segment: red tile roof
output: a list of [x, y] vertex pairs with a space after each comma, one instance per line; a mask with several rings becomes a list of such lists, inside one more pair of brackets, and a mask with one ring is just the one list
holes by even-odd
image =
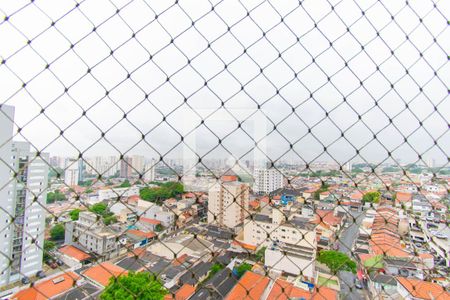
[[191, 285], [187, 284], [184, 284], [175, 294], [175, 300], [186, 300], [190, 298], [195, 292], [195, 287]]
[[83, 275], [100, 284], [104, 286], [107, 286], [111, 277], [117, 277], [121, 275], [125, 275], [129, 273], [124, 269], [109, 262], [104, 262], [94, 266], [90, 268], [83, 272]]
[[[12, 300], [45, 300], [54, 297], [67, 291], [74, 287], [76, 285], [76, 281], [81, 277], [73, 272], [69, 272], [51, 278], [40, 282], [29, 288], [20, 291], [11, 297]], [[58, 279], [58, 283], [54, 283], [57, 281], [54, 279]]]
[[254, 200], [249, 202], [249, 206], [254, 209], [258, 209], [260, 206], [260, 202], [258, 200]]
[[153, 232], [146, 232], [139, 230], [133, 229], [129, 229], [131, 230], [127, 230], [126, 233], [130, 234], [144, 238], [152, 238], [156, 236], [157, 235]]
[[221, 179], [223, 182], [227, 182], [238, 181], [238, 177], [234, 175], [223, 175], [221, 178]]
[[320, 223], [320, 221], [331, 226], [335, 226], [341, 224], [343, 218], [338, 216], [335, 216], [333, 211], [329, 210], [316, 210], [316, 222]]
[[154, 219], [144, 217], [140, 217], [139, 220], [141, 222], [150, 224], [155, 225], [161, 224], [161, 221]]
[[266, 300], [279, 300], [298, 299], [303, 298], [309, 300], [329, 300], [338, 299], [338, 295], [336, 291], [326, 287], [321, 287], [312, 291], [306, 290], [296, 287], [291, 283], [281, 279], [278, 279], [274, 284]]
[[359, 192], [354, 192], [354, 193], [350, 195], [350, 199], [355, 200], [362, 200], [363, 196], [363, 193], [362, 193], [358, 191]]
[[396, 201], [401, 202], [401, 203], [408, 202], [412, 201], [412, 193], [404, 192], [397, 192], [396, 197]]
[[270, 279], [267, 277], [254, 273], [248, 270], [240, 279], [225, 299], [228, 300], [255, 300], [260, 299], [265, 290], [269, 283]]
[[92, 257], [87, 253], [71, 245], [67, 245], [62, 247], [58, 250], [61, 254], [62, 253], [67, 256], [71, 257], [80, 262], [84, 261]]
[[435, 283], [420, 280], [420, 279], [411, 278], [397, 277], [397, 281], [408, 291], [411, 296], [418, 299], [435, 300], [450, 300], [450, 292], [445, 291], [443, 287]]

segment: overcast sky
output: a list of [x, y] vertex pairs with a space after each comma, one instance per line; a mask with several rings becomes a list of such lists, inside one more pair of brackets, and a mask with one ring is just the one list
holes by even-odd
[[0, 103], [16, 106], [15, 124], [23, 129], [16, 139], [27, 139], [37, 148], [55, 155], [73, 155], [80, 151], [88, 155], [113, 155], [128, 151], [154, 157], [167, 153], [171, 157], [178, 157], [187, 149], [180, 142], [180, 133], [197, 153], [212, 158], [226, 155], [223, 149], [212, 150], [221, 138], [223, 146], [235, 157], [252, 157], [256, 139], [260, 149], [272, 159], [301, 157], [304, 161], [337, 159], [341, 164], [356, 155], [355, 146], [363, 159], [378, 162], [388, 158], [388, 151], [404, 162], [417, 160], [417, 152], [444, 165], [450, 155], [450, 100], [448, 90], [450, 83], [450, 29], [446, 21], [450, 18], [450, 6], [443, 1], [415, 0], [406, 5], [404, 1], [319, 0], [293, 1], [177, 1], [135, 1], [85, 0], [76, 8], [73, 0], [4, 1], [0, 2], [0, 20], [7, 16], [9, 20], [0, 22], [0, 57], [7, 62], [0, 66]]

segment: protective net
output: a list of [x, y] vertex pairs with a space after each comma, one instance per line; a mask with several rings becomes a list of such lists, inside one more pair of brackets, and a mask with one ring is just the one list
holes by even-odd
[[366, 0], [244, 1], [45, 0], [25, 1], [0, 1], [0, 196], [0, 295], [6, 299], [439, 299], [449, 299], [450, 233], [449, 223], [450, 75], [450, 5], [445, 1], [382, 1]]

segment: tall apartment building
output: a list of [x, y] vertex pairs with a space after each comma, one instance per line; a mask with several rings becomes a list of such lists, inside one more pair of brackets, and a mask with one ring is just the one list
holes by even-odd
[[254, 184], [253, 189], [255, 193], [262, 194], [268, 194], [274, 191], [283, 187], [283, 175], [277, 170], [273, 168], [268, 169], [255, 169], [254, 174]]
[[80, 177], [80, 166], [78, 161], [77, 160], [73, 160], [69, 162], [69, 164], [65, 170], [64, 181], [65, 184], [69, 186], [73, 186], [78, 185]]
[[132, 174], [133, 169], [132, 168], [132, 159], [133, 158], [125, 156], [120, 162], [120, 177], [125, 178], [130, 178]]
[[145, 165], [145, 169], [144, 178], [145, 181], [150, 182], [154, 181], [156, 176], [156, 161], [157, 160], [153, 159]]
[[87, 160], [86, 169], [86, 173], [93, 175], [97, 175], [101, 174], [104, 177], [108, 177], [116, 175], [117, 171], [119, 170], [120, 164], [118, 160], [118, 157], [114, 156], [109, 156], [105, 157], [101, 156], [97, 156], [93, 157], [89, 157]]
[[12, 142], [14, 107], [2, 105], [0, 115], [0, 195], [2, 202], [0, 213], [0, 223], [4, 224], [0, 236], [0, 286], [19, 280], [24, 276], [31, 277], [42, 269], [42, 264], [46, 210], [42, 208], [46, 202], [48, 175], [48, 166], [45, 161], [49, 159], [48, 154], [41, 154], [41, 157], [35, 157], [35, 154], [30, 152], [30, 145], [25, 142]]
[[84, 181], [84, 177], [85, 171], [86, 168], [85, 163], [83, 159], [79, 159], [78, 164], [78, 181], [80, 182]]
[[131, 157], [132, 173], [134, 174], [139, 176], [139, 175], [144, 173], [145, 157], [140, 155], [134, 155]]
[[234, 228], [243, 223], [248, 214], [249, 196], [249, 185], [238, 181], [236, 176], [224, 176], [209, 189], [208, 206], [208, 223], [212, 223], [223, 227]]

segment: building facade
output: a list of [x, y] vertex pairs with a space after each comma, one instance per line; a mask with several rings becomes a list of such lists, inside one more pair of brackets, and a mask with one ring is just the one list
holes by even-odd
[[138, 155], [134, 155], [131, 157], [132, 167], [132, 173], [138, 176], [144, 174], [145, 158], [144, 156]]
[[74, 186], [78, 185], [80, 177], [80, 166], [78, 161], [74, 160], [72, 160], [69, 164], [65, 171], [64, 179], [64, 183], [68, 186]]
[[208, 223], [216, 224], [222, 227], [234, 228], [243, 223], [248, 214], [249, 196], [249, 188], [248, 184], [243, 183], [236, 181], [227, 181], [221, 180], [210, 188], [208, 202]]
[[120, 234], [113, 231], [110, 227], [103, 225], [101, 220], [97, 220], [97, 215], [92, 212], [80, 212], [78, 221], [66, 223], [65, 238], [65, 243], [69, 245], [74, 244], [86, 251], [93, 253], [102, 260], [106, 260], [118, 256], [120, 249], [120, 244], [118, 241], [120, 237]]
[[37, 272], [42, 270], [42, 265], [45, 223], [46, 212], [44, 208], [47, 194], [48, 170], [47, 162], [50, 156], [41, 153], [38, 158], [30, 150], [30, 145], [25, 142], [13, 142], [12, 138], [14, 111], [13, 107], [3, 105], [0, 114], [0, 159], [0, 179], [2, 183], [0, 194], [2, 201], [0, 213], [0, 222], [5, 225], [0, 236], [0, 287], [19, 280], [24, 276], [29, 277], [34, 276]]
[[283, 187], [283, 175], [277, 170], [273, 168], [268, 169], [255, 169], [254, 174], [254, 183], [253, 187], [254, 193], [261, 194], [268, 194], [274, 191]]
[[129, 178], [131, 177], [133, 172], [132, 163], [132, 158], [130, 157], [124, 157], [120, 162], [120, 177], [123, 178]]
[[156, 170], [156, 161], [157, 160], [153, 159], [145, 165], [144, 176], [144, 180], [148, 182], [150, 182], [155, 181], [156, 175], [155, 168]]

